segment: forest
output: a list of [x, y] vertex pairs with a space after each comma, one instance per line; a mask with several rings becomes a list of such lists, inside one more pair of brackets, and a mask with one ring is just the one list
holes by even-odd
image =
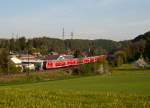
[[86, 51], [87, 50], [91, 47], [93, 47], [97, 50], [97, 54], [98, 53], [106, 54], [108, 52], [112, 52], [119, 48], [121, 44], [117, 42], [110, 40], [99, 39], [97, 40], [90, 40], [72, 39], [68, 39], [64, 40], [52, 38], [47, 37], [43, 37], [28, 39], [24, 37], [19, 37], [21, 38], [1, 39], [0, 40], [0, 48], [5, 48], [9, 50], [9, 51], [16, 52], [25, 52], [28, 48], [31, 54], [32, 51], [39, 52], [44, 55], [45, 54], [49, 54], [47, 53], [51, 50], [53, 50], [57, 52], [62, 53], [67, 50], [74, 50], [78, 49], [82, 51]]

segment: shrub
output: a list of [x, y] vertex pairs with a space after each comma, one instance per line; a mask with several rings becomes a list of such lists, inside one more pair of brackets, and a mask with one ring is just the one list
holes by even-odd
[[81, 75], [88, 75], [97, 74], [97, 71], [101, 63], [102, 62], [97, 62], [95, 63], [91, 63], [79, 65], [78, 67], [74, 68], [73, 68], [72, 72], [73, 70], [73, 74], [78, 75], [78, 74]]
[[17, 67], [13, 65], [9, 66], [9, 72], [10, 74], [14, 74], [22, 72], [22, 68], [21, 67]]
[[8, 74], [8, 68], [0, 68], [0, 73], [1, 75], [6, 74]]

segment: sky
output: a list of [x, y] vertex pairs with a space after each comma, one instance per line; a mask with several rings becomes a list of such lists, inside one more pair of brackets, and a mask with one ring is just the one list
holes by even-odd
[[73, 32], [74, 34], [74, 38], [87, 39], [110, 39], [118, 41], [123, 40], [132, 39], [138, 35], [142, 34], [150, 30], [150, 13], [149, 15], [150, 7], [150, 0], [0, 0], [0, 38], [10, 38], [18, 36], [25, 36], [28, 38], [47, 36], [53, 38], [62, 38], [62, 28], [66, 29], [65, 30], [65, 38], [70, 38], [70, 33]]

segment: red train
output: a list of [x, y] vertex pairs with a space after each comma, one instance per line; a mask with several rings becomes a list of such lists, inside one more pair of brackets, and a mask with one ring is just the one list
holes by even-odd
[[92, 62], [102, 61], [105, 60], [106, 56], [105, 55], [102, 55], [98, 56], [88, 57], [80, 58], [76, 58], [65, 60], [46, 60], [43, 65], [44, 67], [44, 69], [52, 69], [66, 67], [70, 66], [74, 66], [82, 64], [86, 64]]

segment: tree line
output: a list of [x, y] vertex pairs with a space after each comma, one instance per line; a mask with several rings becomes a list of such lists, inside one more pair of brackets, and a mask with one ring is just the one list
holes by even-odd
[[9, 39], [0, 39], [0, 48], [5, 48], [9, 50], [9, 51], [16, 52], [26, 52], [28, 49], [30, 53], [35, 52], [39, 52], [44, 55], [49, 53], [50, 50], [53, 50], [59, 53], [62, 53], [66, 51], [67, 50], [77, 50], [77, 49], [81, 51], [81, 52], [90, 50], [88, 49], [90, 48], [94, 48], [96, 53], [99, 54], [106, 54], [106, 53], [115, 51], [118, 47], [120, 47], [118, 43], [114, 41], [110, 40], [99, 39], [97, 40], [87, 40], [75, 39], [71, 40], [71, 39], [64, 40], [52, 38], [45, 37], [37, 38], [28, 39], [24, 37], [21, 37], [17, 39], [13, 38]]
[[113, 53], [113, 57], [112, 57], [113, 59], [111, 64], [116, 65], [120, 65], [124, 63], [134, 62], [134, 61], [139, 59], [140, 56], [142, 56], [146, 61], [148, 64], [150, 61], [150, 32], [147, 32], [143, 34], [138, 36], [135, 38], [131, 40], [119, 42], [122, 44], [122, 47], [116, 51], [114, 52]]

